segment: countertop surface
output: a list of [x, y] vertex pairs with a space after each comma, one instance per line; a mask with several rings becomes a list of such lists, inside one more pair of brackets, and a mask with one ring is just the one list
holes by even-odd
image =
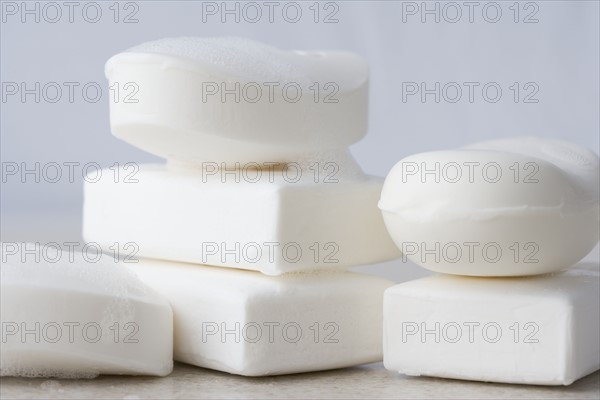
[[384, 369], [381, 362], [357, 367], [320, 372], [271, 377], [251, 378], [238, 376], [177, 363], [172, 374], [164, 378], [113, 376], [104, 376], [89, 380], [32, 379], [18, 378], [1, 378], [0, 383], [0, 398], [5, 399], [81, 399], [85, 398], [104, 399], [158, 399], [177, 398], [181, 399], [278, 398], [304, 399], [308, 398], [415, 399], [430, 399], [434, 398], [455, 399], [600, 399], [600, 372], [596, 372], [583, 378], [569, 386], [530, 386], [487, 383], [420, 377], [407, 377]]

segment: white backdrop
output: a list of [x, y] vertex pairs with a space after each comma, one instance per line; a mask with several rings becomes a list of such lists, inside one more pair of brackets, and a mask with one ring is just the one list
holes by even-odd
[[[371, 67], [370, 104], [370, 127], [366, 138], [352, 147], [352, 152], [367, 172], [384, 176], [399, 159], [411, 153], [448, 148], [491, 138], [532, 135], [566, 139], [599, 151], [599, 3], [595, 1], [401, 2], [397, 1], [277, 2], [204, 2], [200, 1], [72, 2], [6, 2], [2, 2], [1, 51], [2, 108], [1, 113], [1, 154], [3, 166], [25, 163], [29, 168], [35, 163], [96, 162], [103, 166], [131, 161], [143, 162], [159, 160], [112, 137], [108, 122], [108, 89], [103, 72], [104, 62], [112, 55], [141, 42], [169, 36], [244, 36], [286, 49], [345, 49], [366, 57]], [[3, 239], [35, 240], [44, 234], [76, 235], [79, 230], [82, 195], [81, 174], [76, 170], [74, 183], [65, 178], [56, 183], [8, 177], [2, 181], [1, 203]], [[40, 102], [35, 102], [35, 92], [21, 97], [23, 87], [33, 89], [37, 81], [41, 88], [52, 81], [63, 88], [62, 98], [52, 104], [55, 94], [39, 90]], [[430, 90], [438, 83], [441, 97], [437, 103], [434, 95], [408, 95], [406, 89], [424, 84]], [[95, 92], [81, 93], [85, 84], [101, 85], [103, 91], [98, 102], [91, 102]], [[385, 269], [383, 275], [406, 277], [395, 269]], [[463, 89], [462, 97], [454, 103], [457, 85]], [[74, 87], [73, 98], [69, 99], [68, 82]], [[467, 85], [476, 85], [472, 100]], [[412, 267], [404, 268], [410, 274], [420, 274]], [[494, 90], [498, 87], [503, 91], [499, 98]], [[492, 88], [482, 94], [482, 87]]]

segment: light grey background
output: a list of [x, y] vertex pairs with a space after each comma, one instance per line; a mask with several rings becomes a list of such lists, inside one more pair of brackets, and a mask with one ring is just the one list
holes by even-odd
[[[412, 153], [456, 147], [470, 142], [494, 138], [529, 135], [566, 139], [599, 151], [599, 3], [595, 1], [543, 1], [519, 3], [519, 22], [514, 22], [514, 1], [496, 1], [503, 14], [497, 23], [487, 22], [482, 12], [486, 6], [488, 20], [495, 17], [495, 6], [479, 1], [470, 23], [467, 7], [460, 1], [462, 16], [455, 24], [444, 20], [454, 18], [456, 9], [443, 8], [445, 3], [427, 2], [427, 8], [441, 7], [440, 22], [436, 23], [433, 15], [426, 15], [426, 23], [421, 22], [421, 15], [403, 15], [410, 2], [382, 1], [358, 1], [336, 2], [338, 23], [314, 23], [313, 1], [299, 3], [303, 14], [298, 23], [286, 22], [281, 11], [288, 2], [278, 2], [272, 23], [268, 21], [267, 8], [259, 1], [264, 17], [255, 24], [242, 19], [237, 24], [230, 15], [224, 24], [219, 16], [202, 15], [207, 1], [137, 1], [136, 23], [114, 22], [113, 2], [98, 2], [103, 14], [97, 23], [86, 22], [81, 13], [88, 2], [80, 2], [69, 23], [68, 8], [61, 5], [62, 18], [54, 24], [44, 20], [54, 18], [54, 11], [43, 14], [44, 3], [39, 3], [40, 21], [35, 23], [34, 15], [10, 15], [4, 1], [1, 29], [1, 82], [33, 83], [96, 82], [103, 85], [103, 97], [96, 103], [88, 103], [77, 90], [72, 104], [65, 97], [55, 104], [44, 101], [36, 104], [30, 95], [24, 104], [18, 96], [11, 96], [1, 103], [1, 155], [3, 163], [96, 162], [104, 166], [132, 161], [145, 162], [158, 159], [114, 138], [110, 133], [108, 119], [108, 91], [103, 72], [104, 63], [112, 55], [141, 42], [171, 36], [244, 36], [286, 49], [342, 49], [356, 52], [367, 59], [371, 67], [370, 106], [370, 128], [366, 138], [352, 147], [352, 151], [366, 172], [383, 176], [398, 160]], [[13, 177], [2, 183], [1, 198], [3, 240], [39, 240], [50, 237], [75, 237], [79, 233], [82, 196], [81, 175], [75, 182], [37, 183], [30, 178], [24, 183]], [[503, 89], [502, 99], [495, 103], [486, 102], [479, 91], [472, 104], [464, 96], [458, 103], [434, 102], [431, 95], [424, 104], [416, 95], [402, 102], [402, 82], [427, 82], [428, 86], [450, 82], [497, 82]], [[510, 88], [514, 82], [532, 82], [538, 86], [537, 103], [514, 102]], [[374, 269], [378, 273], [399, 279], [425, 274], [416, 267], [395, 262]], [[335, 8], [322, 2], [318, 5], [320, 21]], [[119, 4], [119, 20], [136, 8]], [[535, 10], [536, 23], [524, 23], [522, 19]], [[28, 2], [28, 8], [34, 9], [36, 2]], [[94, 9], [87, 8], [93, 19]]]

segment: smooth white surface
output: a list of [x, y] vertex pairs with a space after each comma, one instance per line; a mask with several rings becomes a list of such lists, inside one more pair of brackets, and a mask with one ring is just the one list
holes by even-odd
[[174, 360], [235, 374], [251, 376], [273, 375], [339, 368], [381, 360], [382, 316], [383, 291], [392, 285], [391, 281], [356, 273], [332, 273], [290, 274], [279, 277], [268, 277], [255, 272], [160, 261], [142, 260], [137, 264], [131, 264], [132, 268], [144, 282], [168, 299], [173, 309], [174, 317]]
[[1, 270], [1, 304], [2, 338], [0, 372], [1, 376], [56, 377], [90, 377], [100, 374], [167, 375], [172, 371], [173, 325], [172, 311], [167, 301], [145, 285], [122, 263], [116, 263], [112, 257], [104, 255], [96, 261], [96, 254], [85, 255], [60, 251], [49, 248], [43, 252], [32, 243], [16, 249], [13, 243], [7, 244], [3, 251]]
[[[132, 242], [138, 246], [137, 256], [255, 270], [272, 276], [293, 271], [323, 269], [340, 269], [383, 261], [399, 257], [399, 252], [389, 237], [376, 204], [382, 185], [381, 179], [364, 175], [345, 177], [343, 171], [334, 177], [339, 181], [314, 183], [314, 175], [308, 169], [297, 175], [295, 171], [289, 172], [289, 177], [302, 176], [298, 182], [289, 181], [284, 171], [272, 171], [272, 177], [265, 171], [256, 182], [245, 179], [241, 171], [237, 182], [235, 175], [205, 175], [200, 171], [179, 169], [171, 170], [164, 166], [142, 165], [136, 176], [137, 183], [114, 182], [112, 171], [105, 170], [99, 182], [85, 184], [83, 235], [86, 240], [96, 242], [108, 250], [116, 242], [121, 244]], [[248, 176], [255, 177], [253, 171], [247, 171]]]
[[475, 276], [514, 276], [538, 274], [556, 271], [566, 268], [580, 260], [599, 242], [599, 200], [598, 193], [599, 177], [598, 156], [587, 149], [568, 143], [544, 139], [524, 137], [476, 144], [463, 149], [416, 154], [400, 161], [387, 176], [379, 203], [388, 231], [405, 256], [423, 267], [438, 272]]
[[421, 375], [470, 380], [527, 384], [556, 385], [568, 385], [600, 368], [600, 291], [599, 266], [598, 262], [580, 264], [563, 273], [523, 278], [485, 278], [459, 277], [441, 274], [401, 284], [386, 290], [384, 297], [384, 365], [389, 369], [408, 375]]
[[111, 128], [114, 135], [137, 147], [164, 158], [190, 164], [206, 162], [244, 163], [283, 162], [295, 161], [308, 152], [345, 148], [361, 139], [367, 132], [368, 96], [368, 64], [359, 56], [348, 52], [284, 51], [247, 39], [231, 37], [212, 38], [183, 37], [163, 39], [140, 45], [113, 56], [106, 64], [105, 72], [111, 87], [131, 83], [138, 87], [134, 103], [123, 99], [111, 102]]
[[523, 137], [510, 139], [500, 139], [480, 142], [465, 146], [464, 149], [482, 150], [503, 151], [522, 155], [531, 158], [543, 160], [556, 166], [566, 175], [577, 197], [568, 199], [570, 202], [583, 203], [583, 206], [597, 205], [599, 200], [599, 172], [600, 165], [598, 155], [591, 150], [571, 142], [534, 137]]

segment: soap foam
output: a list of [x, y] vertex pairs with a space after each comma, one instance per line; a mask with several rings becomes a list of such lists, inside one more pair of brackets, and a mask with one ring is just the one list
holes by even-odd
[[[50, 323], [60, 326], [63, 333], [65, 322], [75, 323], [78, 328], [93, 322], [101, 336], [90, 343], [74, 332], [75, 341], [64, 342], [62, 333], [57, 341], [20, 342], [12, 335], [2, 346], [2, 356], [0, 360], [0, 376], [18, 376], [35, 378], [50, 377], [69, 379], [80, 378], [93, 378], [102, 373], [123, 373], [163, 375], [169, 372], [171, 359], [170, 352], [170, 333], [163, 345], [153, 342], [153, 335], [160, 335], [164, 327], [154, 327], [152, 333], [148, 333], [149, 308], [154, 322], [164, 324], [165, 307], [170, 309], [167, 303], [138, 279], [136, 274], [110, 255], [66, 250], [30, 243], [2, 243], [2, 261], [0, 265], [0, 280], [2, 287], [2, 323], [23, 324], [30, 330], [32, 325], [43, 326]], [[112, 330], [129, 324], [135, 324], [140, 332], [140, 346], [150, 346], [143, 356], [135, 347], [123, 348], [123, 341], [117, 342]]]
[[[148, 289], [131, 270], [125, 268], [112, 257], [105, 254], [100, 255], [97, 262], [87, 261], [96, 258], [96, 254], [90, 254], [85, 257], [80, 251], [70, 252], [49, 247], [44, 250], [44, 256], [40, 256], [37, 260], [31, 255], [25, 257], [25, 262], [21, 262], [23, 250], [13, 256], [6, 254], [8, 243], [1, 243], [2, 251], [2, 260], [0, 272], [0, 278], [3, 284], [22, 283], [29, 285], [55, 288], [70, 291], [76, 291], [100, 294], [112, 299], [110, 306], [105, 309], [103, 320], [109, 325], [108, 321], [127, 321], [135, 316], [131, 299], [143, 297], [149, 294]], [[39, 248], [39, 244], [27, 243], [19, 243], [21, 249], [31, 249], [35, 246]], [[52, 261], [61, 257], [57, 262]]]
[[164, 39], [139, 45], [112, 57], [106, 62], [105, 73], [110, 85], [120, 82], [134, 82], [141, 88], [136, 103], [111, 102], [111, 129], [114, 135], [137, 147], [166, 159], [196, 166], [204, 162], [225, 162], [229, 168], [236, 163], [265, 162], [286, 163], [293, 162], [307, 153], [346, 148], [366, 135], [368, 114], [368, 65], [362, 57], [345, 51], [285, 51], [246, 39], [229, 37], [219, 38], [182, 37]]
[[188, 60], [202, 66], [208, 65], [217, 67], [223, 71], [233, 75], [264, 82], [288, 82], [307, 83], [307, 77], [298, 66], [293, 63], [287, 53], [274, 47], [257, 42], [249, 39], [237, 37], [215, 37], [211, 38], [191, 37], [180, 37], [176, 38], [166, 38], [141, 44], [130, 48], [125, 52], [134, 53], [147, 53], [167, 55]]

